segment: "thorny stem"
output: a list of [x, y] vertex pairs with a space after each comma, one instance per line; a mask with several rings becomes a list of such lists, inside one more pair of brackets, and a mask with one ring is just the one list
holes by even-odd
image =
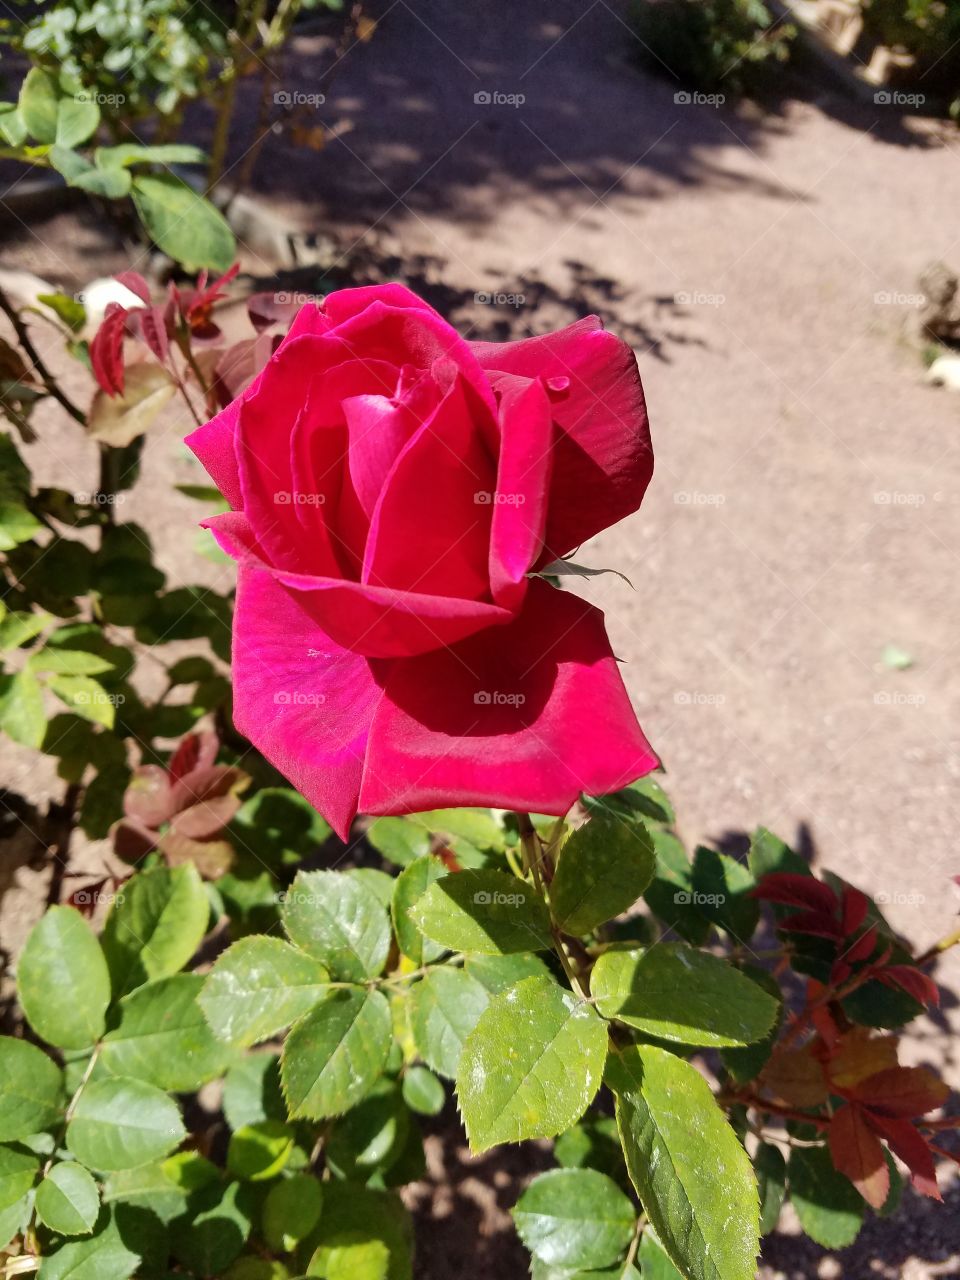
[[26, 326], [7, 296], [4, 290], [0, 287], [0, 308], [13, 326], [17, 339], [29, 358], [46, 391], [81, 425], [86, 425], [86, 416], [62, 391], [34, 345]]
[[[528, 813], [517, 812], [517, 819], [524, 865], [531, 875], [535, 889], [549, 910], [541, 872], [542, 845]], [[573, 966], [564, 944], [561, 933], [551, 914], [551, 932], [554, 948], [572, 988], [582, 999], [587, 1000], [587, 995]]]

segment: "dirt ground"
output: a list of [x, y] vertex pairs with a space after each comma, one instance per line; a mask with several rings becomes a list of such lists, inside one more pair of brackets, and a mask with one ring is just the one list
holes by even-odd
[[[421, 290], [470, 336], [503, 337], [542, 331], [594, 310], [635, 345], [647, 390], [658, 470], [642, 511], [579, 552], [580, 562], [624, 571], [635, 589], [608, 575], [585, 590], [602, 607], [648, 736], [663, 758], [687, 838], [737, 843], [761, 821], [871, 893], [918, 949], [956, 927], [960, 764], [957, 573], [960, 538], [960, 398], [925, 384], [922, 356], [903, 335], [921, 269], [938, 258], [960, 270], [960, 138], [951, 130], [893, 116], [891, 106], [853, 107], [828, 89], [803, 93], [789, 80], [775, 109], [678, 103], [670, 74], [641, 63], [621, 5], [604, 1], [469, 5], [384, 0], [375, 38], [346, 54], [315, 112], [332, 136], [321, 151], [294, 150], [282, 136], [260, 154], [256, 180], [262, 199], [304, 232], [338, 243], [339, 268], [401, 277]], [[456, 1169], [453, 1192], [422, 1188], [416, 1202], [433, 1207], [417, 1280], [521, 1278], [522, 1255], [500, 1231], [526, 1165], [508, 1159], [489, 1174], [462, 1159], [442, 1134], [431, 1140], [431, 1170]], [[834, 1257], [782, 1230], [767, 1241], [765, 1278], [960, 1276], [960, 1217], [955, 1186], [947, 1208], [917, 1204], [909, 1217], [872, 1225], [854, 1248]], [[220, 573], [193, 555], [195, 505], [164, 488], [166, 479], [197, 480], [173, 421], [149, 443], [154, 491], [130, 499], [173, 577], [213, 581]], [[14, 229], [0, 249], [1, 261], [74, 285], [108, 268], [99, 228], [64, 215], [41, 230]], [[949, 995], [937, 1024], [924, 1019], [907, 1036], [910, 1059], [936, 1062], [959, 1088], [957, 1000]], [[331, 60], [329, 39], [303, 35], [287, 60], [286, 89], [314, 95]], [[81, 487], [82, 454], [67, 441], [33, 450], [41, 482]], [[54, 784], [23, 753], [9, 756], [14, 789], [42, 799]], [[29, 901], [38, 879], [8, 861], [13, 893]], [[252, 88], [232, 159], [241, 163], [255, 118]], [[960, 991], [960, 960], [954, 952], [937, 977]], [[882, 658], [888, 645], [910, 655], [912, 666], [895, 671]], [[273, 265], [245, 249], [245, 266], [267, 278]], [[294, 287], [322, 288], [317, 270], [304, 269]]]

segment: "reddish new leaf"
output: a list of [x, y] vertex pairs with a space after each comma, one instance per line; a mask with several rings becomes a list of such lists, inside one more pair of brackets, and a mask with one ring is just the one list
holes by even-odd
[[875, 1209], [880, 1209], [886, 1201], [890, 1187], [890, 1174], [881, 1143], [868, 1125], [859, 1107], [850, 1105], [839, 1109], [831, 1120], [828, 1137], [830, 1152], [835, 1168], [851, 1181], [866, 1201]]
[[878, 936], [878, 926], [872, 926], [843, 953], [843, 958], [849, 966], [870, 958], [875, 948]]
[[875, 976], [886, 985], [900, 988], [920, 1003], [925, 1005], [930, 1004], [938, 1006], [940, 1002], [940, 995], [938, 987], [928, 975], [917, 969], [907, 965], [893, 965], [885, 968]]
[[844, 936], [841, 925], [833, 915], [822, 911], [805, 911], [791, 914], [778, 921], [777, 928], [782, 931], [800, 933], [840, 941]]
[[918, 1192], [938, 1201], [943, 1201], [937, 1182], [936, 1173], [932, 1152], [923, 1137], [908, 1120], [894, 1119], [871, 1114], [869, 1120], [871, 1127], [885, 1139], [893, 1152], [907, 1165], [911, 1175], [911, 1183]]
[[784, 872], [774, 872], [765, 875], [750, 896], [784, 905], [807, 909], [816, 912], [835, 913], [838, 907], [837, 897], [832, 888], [811, 876]]
[[124, 271], [115, 276], [116, 280], [142, 300], [147, 305], [151, 304], [149, 285], [142, 275], [133, 271]]
[[849, 937], [858, 931], [866, 919], [870, 904], [870, 900], [858, 889], [848, 886], [843, 889], [842, 900], [842, 920], [844, 936]]
[[813, 1054], [811, 1047], [807, 1045], [799, 1049], [776, 1050], [760, 1077], [765, 1087], [779, 1101], [793, 1107], [807, 1108], [819, 1106], [826, 1101], [829, 1093], [821, 1064]]
[[107, 305], [103, 320], [89, 347], [89, 352], [93, 374], [99, 386], [109, 395], [122, 395], [125, 385], [123, 355], [123, 341], [127, 312], [120, 304], [112, 302]]
[[215, 733], [189, 733], [182, 741], [171, 759], [169, 766], [170, 781], [173, 785], [197, 768], [207, 768], [213, 765], [219, 746], [219, 741]]
[[136, 769], [123, 797], [123, 806], [126, 817], [149, 829], [156, 829], [171, 818], [176, 809], [167, 772], [158, 765], [144, 765]]
[[870, 1029], [865, 1027], [855, 1027], [840, 1038], [829, 1055], [826, 1064], [827, 1073], [832, 1085], [839, 1090], [848, 1090], [870, 1077], [898, 1066], [898, 1042], [895, 1036], [875, 1036]]
[[883, 1070], [860, 1081], [849, 1090], [849, 1095], [859, 1100], [872, 1111], [890, 1117], [910, 1118], [920, 1116], [943, 1105], [949, 1096], [949, 1089], [932, 1071], [923, 1067], [908, 1068], [900, 1066]]

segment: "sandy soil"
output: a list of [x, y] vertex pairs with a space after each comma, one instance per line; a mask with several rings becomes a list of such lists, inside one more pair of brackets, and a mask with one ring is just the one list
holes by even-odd
[[[581, 562], [625, 571], [636, 590], [610, 575], [587, 590], [602, 607], [649, 737], [663, 757], [687, 837], [732, 842], [762, 821], [877, 896], [898, 928], [920, 948], [955, 926], [960, 764], [957, 574], [960, 527], [959, 399], [925, 384], [921, 359], [902, 336], [918, 273], [934, 258], [960, 265], [960, 240], [952, 214], [960, 202], [960, 143], [954, 133], [890, 116], [890, 107], [853, 108], [828, 94], [800, 100], [789, 83], [776, 111], [677, 103], [675, 81], [642, 65], [618, 4], [488, 2], [482, 15], [451, 0], [383, 2], [375, 39], [350, 51], [326, 86], [331, 44], [321, 35], [299, 37], [286, 67], [289, 90], [327, 94], [315, 117], [337, 135], [318, 153], [293, 150], [281, 136], [261, 156], [256, 178], [263, 197], [306, 232], [336, 236], [345, 269], [382, 274], [385, 260], [473, 336], [500, 337], [545, 330], [594, 309], [636, 345], [648, 395], [659, 469], [642, 511], [579, 552]], [[960, 1274], [960, 1223], [954, 1207], [873, 1225], [854, 1250], [835, 1258], [781, 1233], [767, 1241], [765, 1277], [927, 1277]], [[419, 1280], [522, 1276], [520, 1254], [499, 1232], [525, 1166], [505, 1161], [491, 1187], [438, 1137], [430, 1169], [457, 1166], [456, 1202], [483, 1234], [482, 1249], [465, 1256], [467, 1230], [438, 1192]], [[154, 490], [130, 498], [173, 577], [212, 582], [218, 573], [192, 553], [195, 506], [175, 494], [155, 502], [167, 480], [197, 479], [173, 421], [149, 443]], [[25, 229], [9, 234], [2, 259], [77, 285], [98, 230], [69, 217], [45, 228], [41, 245]], [[938, 1026], [924, 1021], [907, 1038], [910, 1059], [937, 1061], [960, 1086], [960, 1065], [944, 1034], [958, 1022], [952, 997]], [[69, 442], [34, 450], [42, 481], [81, 488], [82, 451]], [[15, 787], [43, 799], [53, 781], [20, 756]], [[881, 656], [891, 644], [913, 657], [909, 670], [888, 670]], [[254, 115], [253, 89], [232, 159], [241, 161]], [[942, 965], [940, 979], [960, 990], [960, 960]], [[325, 287], [318, 270], [295, 278], [305, 293]], [[476, 94], [524, 96], [522, 104], [475, 100]], [[267, 276], [271, 266], [247, 251], [246, 266]], [[13, 877], [29, 900], [29, 870]]]

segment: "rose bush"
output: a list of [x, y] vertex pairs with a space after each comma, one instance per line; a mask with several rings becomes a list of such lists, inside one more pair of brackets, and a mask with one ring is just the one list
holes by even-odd
[[533, 575], [639, 506], [653, 469], [647, 417], [635, 359], [629, 347], [590, 317], [554, 334], [504, 344], [467, 342], [428, 305], [400, 284], [341, 290], [300, 310], [284, 342], [247, 390], [187, 439], [233, 509], [206, 522], [220, 543], [239, 563], [233, 661], [235, 724], [345, 836], [358, 809], [382, 816], [448, 805], [494, 805], [563, 815], [581, 792], [608, 793], [649, 772], [658, 763], [633, 714], [598, 609]]

